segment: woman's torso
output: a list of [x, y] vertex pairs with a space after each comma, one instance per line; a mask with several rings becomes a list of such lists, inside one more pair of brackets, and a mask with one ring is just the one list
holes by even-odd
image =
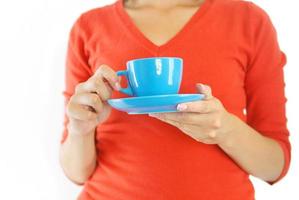
[[[216, 145], [208, 145], [197, 142], [174, 127], [144, 115], [130, 115], [113, 109], [111, 114], [107, 121], [100, 125], [97, 130], [96, 142], [98, 153], [98, 165], [94, 173], [86, 183], [79, 199], [99, 199], [103, 200], [124, 199], [136, 199], [140, 200], [159, 199], [199, 199], [228, 200], [239, 199], [245, 200], [254, 199], [254, 191], [247, 174]], [[143, 29], [154, 42], [146, 38], [130, 19], [123, 7], [122, 1], [87, 12], [82, 17], [85, 26], [84, 30], [88, 41], [85, 47], [89, 54], [89, 64], [94, 72], [100, 64], [107, 64], [117, 71], [125, 68], [126, 61], [137, 58], [160, 56], [174, 56], [184, 58], [184, 71], [180, 93], [195, 93], [195, 83], [208, 83], [213, 89], [214, 96], [220, 99], [228, 111], [235, 114], [243, 120], [247, 120], [242, 110], [246, 107], [246, 98], [244, 88], [244, 80], [247, 61], [249, 44], [246, 43], [246, 16], [247, 8], [245, 2], [228, 3], [224, 0], [208, 0], [192, 16], [178, 33], [170, 39], [166, 39], [176, 31], [171, 32], [168, 36], [159, 38], [159, 34], [150, 34], [147, 28]], [[111, 98], [121, 98], [126, 96], [120, 93], [115, 92]], [[170, 23], [176, 20], [172, 19]]]

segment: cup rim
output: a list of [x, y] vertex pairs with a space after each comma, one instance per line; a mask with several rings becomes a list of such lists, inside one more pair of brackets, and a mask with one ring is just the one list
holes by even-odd
[[125, 63], [128, 64], [130, 62], [132, 62], [140, 60], [157, 59], [163, 59], [167, 58], [165, 59], [169, 58], [181, 60], [183, 63], [183, 59], [179, 57], [169, 57], [165, 56], [167, 57], [161, 56], [163, 57], [153, 57], [139, 58], [130, 60]]

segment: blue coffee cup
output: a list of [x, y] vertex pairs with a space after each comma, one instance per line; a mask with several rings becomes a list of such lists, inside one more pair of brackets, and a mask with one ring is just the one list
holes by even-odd
[[118, 76], [125, 76], [127, 80], [128, 84], [128, 88], [121, 88], [119, 91], [130, 96], [134, 96], [138, 97], [143, 96], [162, 95], [173, 94], [177, 94], [179, 91], [182, 77], [183, 65], [183, 59], [176, 57], [151, 57], [149, 58], [144, 58], [131, 60], [126, 63], [127, 67], [127, 70], [119, 71], [117, 73]]

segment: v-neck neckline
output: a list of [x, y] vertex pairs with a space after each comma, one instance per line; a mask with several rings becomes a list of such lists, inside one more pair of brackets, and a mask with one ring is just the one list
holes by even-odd
[[121, 20], [124, 24], [128, 31], [132, 34], [133, 38], [137, 39], [138, 41], [139, 42], [146, 46], [149, 50], [156, 54], [168, 48], [174, 44], [178, 40], [183, 36], [184, 36], [189, 29], [191, 29], [194, 24], [194, 23], [199, 21], [202, 15], [204, 15], [210, 6], [212, 0], [205, 0], [195, 12], [183, 26], [176, 34], [163, 44], [161, 45], [157, 45], [148, 38], [142, 32], [135, 24], [134, 22], [126, 11], [124, 7], [124, 0], [118, 0], [115, 5], [115, 8]]

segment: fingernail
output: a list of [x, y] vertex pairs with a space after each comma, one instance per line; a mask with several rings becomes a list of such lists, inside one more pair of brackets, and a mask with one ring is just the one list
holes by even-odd
[[115, 86], [117, 90], [120, 90], [121, 88], [120, 83], [116, 82], [118, 83], [115, 83]]
[[204, 84], [200, 83], [200, 87], [203, 89], [206, 89], [206, 86]]
[[113, 78], [113, 81], [117, 83], [118, 81], [119, 83], [119, 77], [115, 77], [117, 78]]
[[186, 110], [187, 109], [187, 105], [185, 104], [178, 104], [177, 109], [177, 110], [182, 111]]

